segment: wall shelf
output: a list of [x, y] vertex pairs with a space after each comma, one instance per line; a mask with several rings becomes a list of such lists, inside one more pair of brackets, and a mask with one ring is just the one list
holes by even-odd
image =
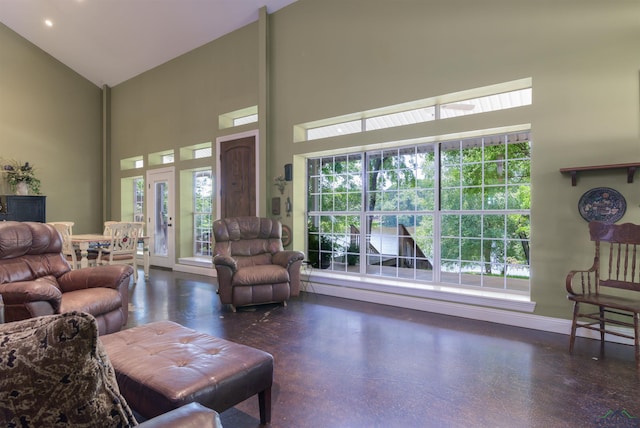
[[640, 162], [636, 163], [614, 164], [603, 165], [587, 166], [579, 167], [561, 168], [560, 172], [564, 174], [571, 174], [571, 182], [572, 186], [576, 186], [577, 182], [577, 176], [578, 172], [593, 171], [598, 170], [621, 169], [627, 169], [627, 183], [633, 183], [635, 171], [640, 166]]

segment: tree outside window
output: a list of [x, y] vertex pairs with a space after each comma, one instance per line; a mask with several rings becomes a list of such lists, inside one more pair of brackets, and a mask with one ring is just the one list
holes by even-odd
[[435, 281], [467, 286], [474, 286], [529, 292], [530, 236], [530, 161], [531, 145], [528, 132], [507, 134], [318, 158], [308, 159], [309, 254], [322, 256], [322, 262], [313, 266], [334, 270], [431, 282]]

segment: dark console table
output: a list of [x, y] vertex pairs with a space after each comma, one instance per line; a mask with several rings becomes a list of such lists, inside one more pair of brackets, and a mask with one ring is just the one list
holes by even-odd
[[0, 195], [0, 221], [6, 220], [9, 221], [25, 221], [46, 222], [46, 196]]

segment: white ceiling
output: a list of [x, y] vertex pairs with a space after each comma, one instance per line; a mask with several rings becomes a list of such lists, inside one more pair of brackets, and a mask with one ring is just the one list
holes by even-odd
[[[257, 20], [261, 6], [266, 6], [268, 13], [273, 13], [297, 0], [0, 0], [0, 21], [17, 33], [98, 86], [106, 85], [113, 86]], [[50, 28], [44, 23], [48, 18], [53, 24]]]

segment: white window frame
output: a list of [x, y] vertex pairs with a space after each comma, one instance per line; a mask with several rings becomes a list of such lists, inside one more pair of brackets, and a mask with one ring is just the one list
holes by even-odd
[[405, 103], [299, 124], [294, 126], [294, 142], [302, 142], [394, 127], [411, 125], [436, 120], [442, 120], [456, 117], [489, 112], [525, 106], [532, 104], [532, 78], [526, 78], [513, 81], [412, 101]]
[[[328, 224], [328, 222], [313, 221], [322, 217], [332, 217], [329, 229], [318, 231], [318, 236], [333, 237], [342, 242], [341, 249], [332, 252], [333, 263], [329, 271], [344, 273], [355, 273], [361, 275], [372, 275], [371, 264], [371, 252], [361, 246], [358, 254], [361, 261], [367, 259], [367, 263], [361, 263], [357, 269], [349, 268], [345, 257], [354, 254], [345, 248], [356, 239], [360, 242], [370, 242], [373, 236], [361, 227], [358, 236], [354, 236], [355, 231], [347, 229], [345, 219], [350, 216], [359, 216], [359, 225], [366, 225], [368, 216], [376, 216], [433, 215], [433, 254], [428, 254], [429, 262], [433, 264], [433, 278], [418, 277], [419, 269], [413, 268], [413, 275], [406, 276], [407, 270], [396, 269], [395, 274], [380, 274], [384, 271], [388, 273], [390, 269], [385, 269], [379, 264], [379, 274], [373, 276], [381, 276], [416, 282], [425, 281], [429, 283], [446, 283], [450, 286], [484, 288], [528, 296], [530, 292], [530, 279], [526, 281], [526, 286], [519, 289], [512, 284], [517, 283], [522, 286], [522, 281], [514, 281], [508, 280], [509, 275], [508, 269], [517, 266], [529, 273], [529, 266], [514, 265], [507, 262], [507, 249], [504, 254], [505, 269], [502, 273], [503, 283], [501, 288], [489, 283], [489, 277], [482, 272], [477, 276], [480, 280], [479, 284], [469, 283], [468, 279], [455, 281], [443, 278], [441, 266], [440, 242], [443, 238], [440, 234], [441, 221], [444, 216], [459, 215], [463, 216], [476, 215], [482, 218], [498, 218], [495, 216], [505, 216], [505, 228], [507, 216], [528, 216], [530, 226], [530, 208], [504, 206], [503, 209], [492, 209], [488, 206], [482, 206], [481, 209], [467, 210], [446, 210], [438, 209], [441, 204], [439, 197], [441, 186], [439, 179], [440, 174], [436, 173], [433, 180], [435, 187], [433, 206], [432, 210], [422, 208], [418, 211], [405, 211], [399, 208], [395, 210], [381, 210], [371, 211], [367, 210], [367, 189], [363, 188], [361, 192], [361, 206], [357, 211], [351, 210], [349, 206], [340, 206], [332, 210], [324, 211], [314, 210], [322, 198], [332, 198], [331, 186], [340, 187], [340, 192], [344, 192], [344, 183], [348, 181], [349, 171], [333, 171], [317, 186], [324, 186], [329, 190], [325, 193], [321, 190], [307, 195], [309, 209], [308, 216], [312, 223], [319, 224]], [[529, 130], [521, 132], [511, 133], [504, 136], [489, 136], [464, 140], [463, 144], [471, 144], [476, 140], [489, 146], [497, 144], [516, 144], [520, 141], [530, 141]], [[509, 173], [508, 166], [511, 159], [483, 159], [479, 166], [497, 171], [502, 167], [505, 175]], [[436, 159], [435, 171], [440, 171], [440, 147], [447, 147], [455, 142], [442, 142], [434, 145], [435, 161]], [[363, 155], [363, 163], [361, 183], [367, 183], [366, 170], [367, 162], [365, 152], [357, 152]], [[310, 163], [308, 169], [310, 176], [308, 180], [321, 175]], [[343, 158], [347, 155], [312, 158], [307, 161], [328, 159], [329, 164], [338, 157]], [[482, 240], [482, 245], [487, 242], [496, 240], [493, 238], [480, 236], [476, 239]], [[504, 189], [506, 199], [510, 183], [505, 182]], [[461, 265], [471, 265], [473, 260], [467, 261], [460, 259]], [[500, 186], [485, 186], [483, 180], [482, 189], [500, 188]], [[504, 242], [520, 241], [508, 238], [505, 230]], [[426, 262], [415, 256], [412, 262]], [[461, 270], [459, 277], [469, 273]], [[401, 235], [396, 235], [389, 238], [399, 239]], [[530, 179], [528, 184], [519, 184], [530, 188]], [[530, 166], [530, 151], [527, 160]], [[521, 246], [528, 248], [529, 236], [526, 245]], [[482, 178], [486, 176], [483, 168]], [[308, 188], [314, 188], [313, 182]], [[460, 184], [460, 190], [466, 187]], [[307, 247], [307, 253], [313, 249]], [[489, 264], [493, 266], [490, 260], [485, 265]], [[321, 252], [323, 248], [315, 248]], [[498, 140], [503, 137], [502, 143]], [[486, 190], [482, 190], [483, 196]], [[492, 141], [495, 137], [497, 142]]]
[[[133, 221], [138, 222], [145, 222], [144, 199], [144, 177], [137, 177], [133, 179]], [[142, 183], [139, 187], [138, 183]]]
[[[193, 255], [197, 257], [208, 257], [212, 256], [212, 232], [211, 225], [213, 221], [213, 206], [214, 202], [213, 195], [214, 186], [212, 168], [193, 171], [193, 188], [192, 192], [193, 196]], [[198, 202], [198, 179], [203, 176], [209, 176], [210, 183], [209, 205], [208, 203], [209, 210], [205, 211], [198, 210], [199, 203]], [[204, 222], [210, 225], [206, 230], [200, 226], [202, 217]]]

